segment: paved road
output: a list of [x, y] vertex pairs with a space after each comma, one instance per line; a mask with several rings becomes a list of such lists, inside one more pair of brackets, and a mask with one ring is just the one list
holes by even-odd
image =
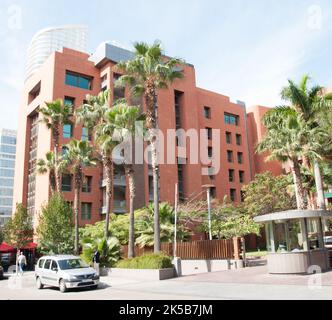
[[[128, 279], [117, 279], [109, 277], [101, 278], [100, 288], [94, 291], [85, 289], [62, 294], [56, 289], [48, 288], [37, 290], [34, 284], [33, 274], [25, 274], [19, 283], [15, 283], [15, 276], [7, 280], [0, 281], [0, 300], [21, 300], [25, 299], [32, 300], [75, 300], [79, 299], [86, 300], [129, 300], [133, 299], [146, 300], [197, 300], [216, 299], [220, 300], [239, 299], [282, 299], [291, 300], [295, 299], [328, 300], [332, 299], [332, 273], [324, 274], [322, 278], [311, 278], [307, 276], [272, 276], [266, 274], [265, 269], [259, 267], [236, 271], [228, 271], [196, 275], [164, 281], [140, 281]], [[321, 281], [322, 286], [317, 286]], [[313, 286], [307, 286], [311, 282]]]

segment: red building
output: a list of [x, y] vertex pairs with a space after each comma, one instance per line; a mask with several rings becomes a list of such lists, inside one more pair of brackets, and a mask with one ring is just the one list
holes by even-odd
[[[209, 166], [201, 163], [193, 164], [188, 163], [160, 164], [160, 200], [174, 203], [175, 183], [179, 183], [180, 197], [184, 200], [191, 199], [202, 192], [204, 184], [214, 185], [211, 195], [222, 200], [225, 194], [236, 203], [241, 201], [241, 187], [250, 182], [256, 173], [265, 170], [271, 170], [277, 175], [279, 171], [278, 166], [263, 165], [263, 159], [253, 155], [254, 145], [262, 136], [262, 129], [259, 119], [265, 109], [257, 108], [247, 115], [245, 106], [242, 102], [234, 103], [226, 96], [196, 87], [194, 65], [186, 64], [184, 68], [185, 78], [177, 81], [167, 90], [160, 90], [158, 94], [158, 126], [167, 137], [167, 130], [181, 128], [185, 130], [194, 129], [198, 132], [202, 129], [206, 131], [209, 139], [206, 151], [209, 157], [220, 158], [215, 168], [209, 168], [209, 175], [202, 175], [202, 168]], [[21, 102], [17, 141], [17, 149], [15, 179], [14, 204], [22, 202], [36, 219], [42, 205], [48, 201], [50, 194], [48, 175], [35, 175], [36, 160], [45, 157], [46, 152], [53, 149], [50, 130], [43, 124], [39, 122], [38, 108], [46, 102], [60, 98], [76, 107], [80, 106], [88, 94], [96, 95], [102, 90], [110, 88], [113, 92], [113, 99], [129, 96], [127, 90], [114, 88], [114, 82], [119, 76], [116, 70], [116, 65], [119, 61], [132, 58], [131, 52], [104, 42], [92, 56], [84, 53], [64, 48], [61, 52], [54, 52], [42, 66], [25, 84]], [[85, 169], [86, 183], [81, 196], [82, 208], [81, 225], [90, 224], [103, 219], [105, 212], [105, 191], [101, 166]], [[147, 205], [152, 197], [152, 177], [149, 164], [136, 165], [137, 194], [135, 204], [137, 208]], [[129, 201], [123, 169], [116, 166], [114, 186], [114, 199], [111, 204], [112, 211], [119, 214], [127, 212]], [[66, 125], [61, 138], [61, 145], [67, 144], [72, 139], [91, 139], [86, 129], [77, 125]], [[70, 176], [63, 176], [62, 189], [67, 200], [74, 201], [73, 182]], [[213, 129], [219, 129], [218, 137], [220, 141], [216, 146], [212, 139]], [[180, 157], [189, 159], [190, 143], [187, 138], [187, 153]], [[167, 155], [167, 142], [164, 147]]]

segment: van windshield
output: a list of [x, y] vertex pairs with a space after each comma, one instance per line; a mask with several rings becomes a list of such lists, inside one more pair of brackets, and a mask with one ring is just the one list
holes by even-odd
[[88, 266], [80, 259], [67, 259], [63, 260], [59, 260], [58, 263], [60, 269], [63, 270], [78, 269], [83, 268], [87, 268]]

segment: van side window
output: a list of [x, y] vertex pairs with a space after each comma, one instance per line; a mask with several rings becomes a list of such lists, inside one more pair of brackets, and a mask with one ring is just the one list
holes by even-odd
[[49, 269], [51, 264], [51, 260], [49, 259], [47, 260], [46, 261], [44, 265], [44, 269]]
[[38, 265], [39, 268], [43, 268], [43, 265], [45, 261], [44, 259], [40, 259]]
[[58, 265], [57, 265], [56, 261], [52, 260], [51, 270], [53, 270], [58, 269]]

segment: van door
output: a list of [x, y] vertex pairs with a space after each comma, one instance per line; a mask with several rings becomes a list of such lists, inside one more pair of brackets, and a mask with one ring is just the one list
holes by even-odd
[[52, 260], [50, 269], [50, 273], [48, 274], [50, 274], [49, 278], [50, 276], [50, 280], [52, 284], [52, 285], [57, 286], [58, 286], [58, 265], [56, 261], [54, 260]]
[[47, 259], [44, 264], [43, 268], [40, 273], [41, 277], [42, 283], [48, 285], [53, 285], [51, 280], [52, 278], [50, 272], [51, 271], [50, 268], [52, 261], [51, 259]]

